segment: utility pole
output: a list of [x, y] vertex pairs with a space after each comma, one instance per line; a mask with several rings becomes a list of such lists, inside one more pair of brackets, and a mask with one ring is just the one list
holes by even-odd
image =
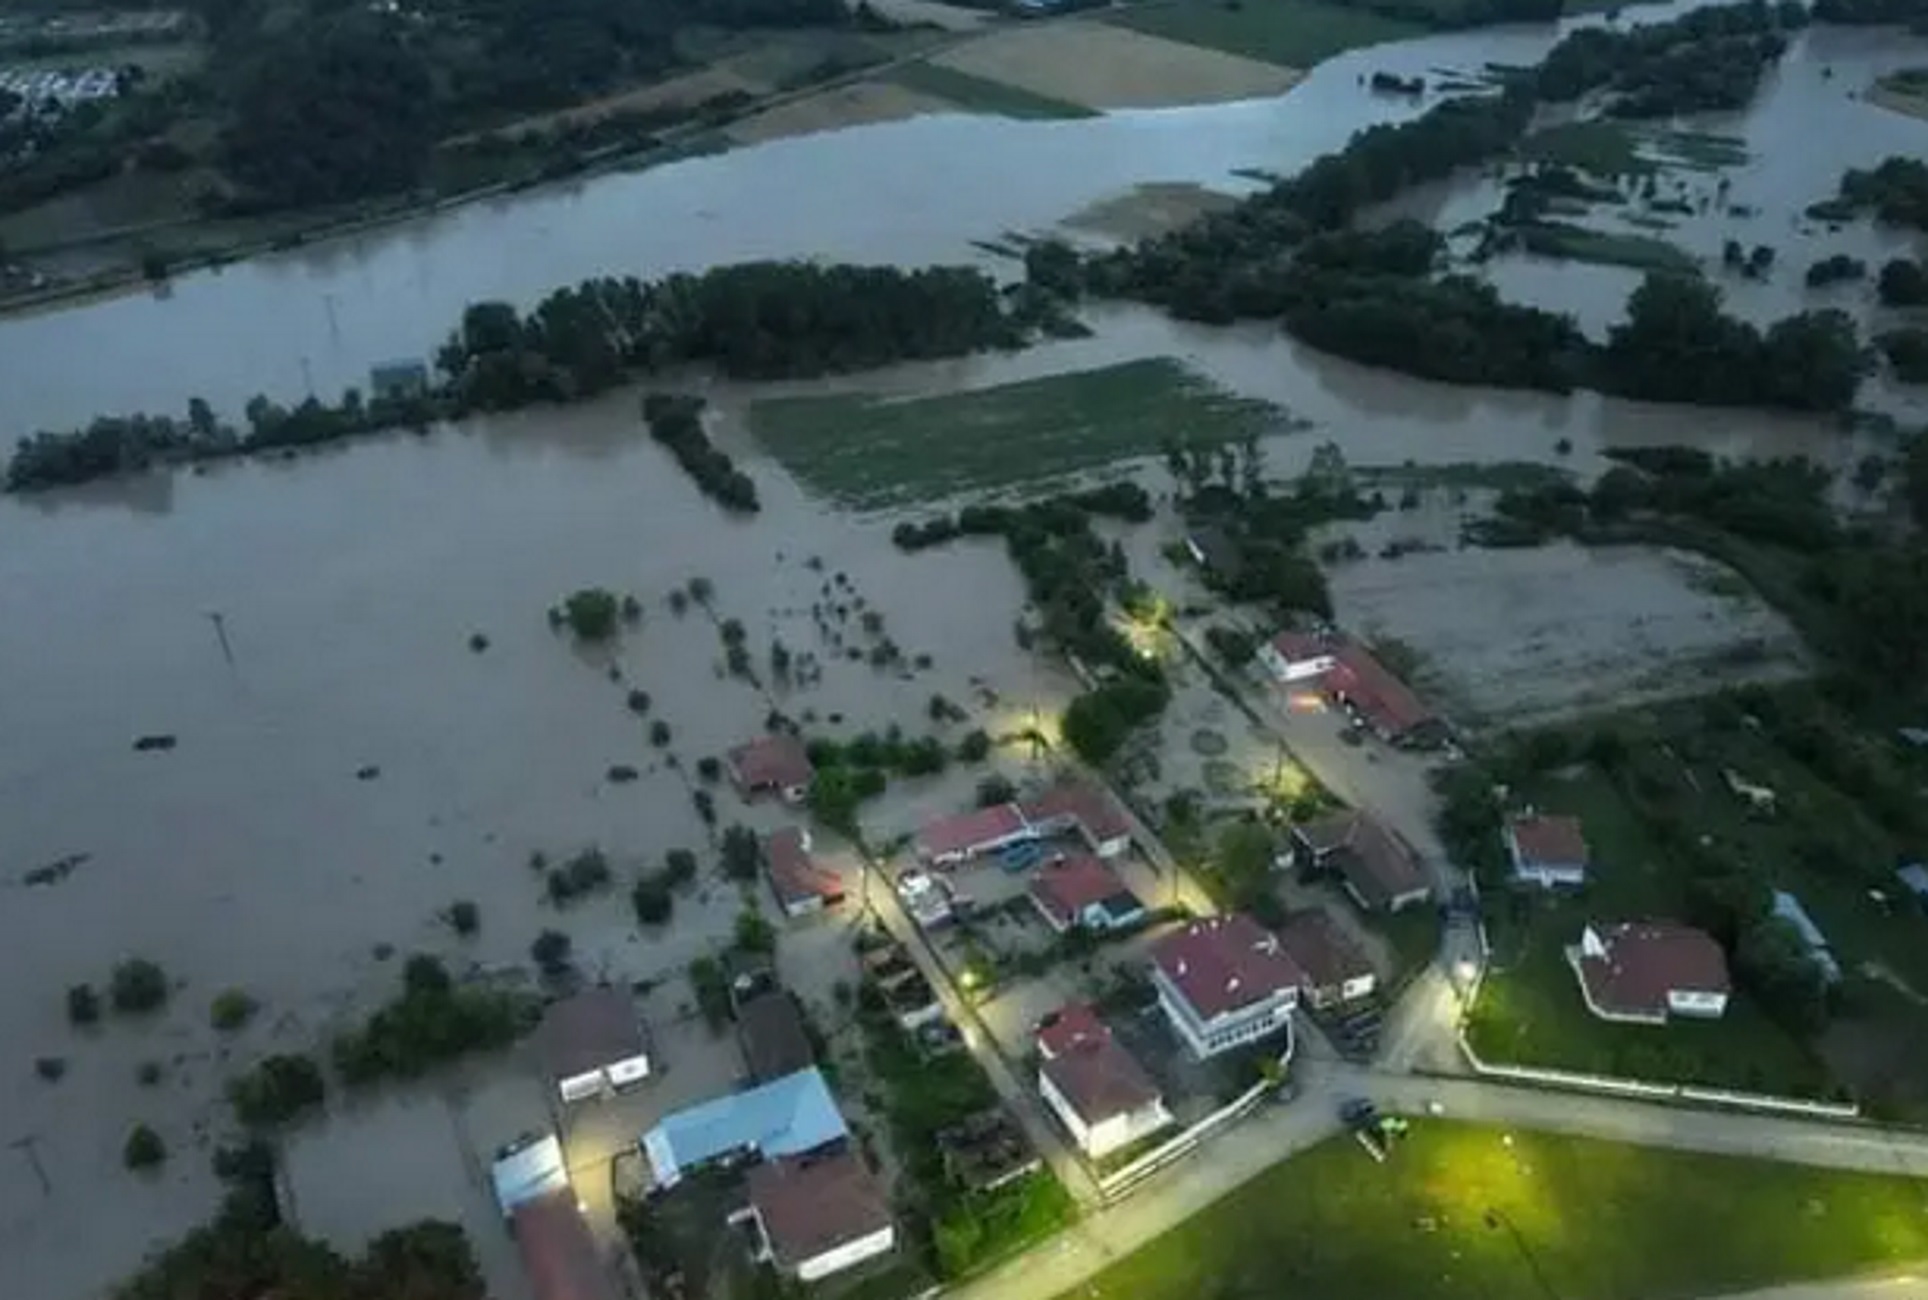
[[222, 653], [228, 665], [232, 668], [235, 662], [230, 642], [225, 627], [224, 614], [211, 610], [207, 615], [213, 624]]
[[41, 1186], [44, 1195], [51, 1195], [51, 1182], [38, 1155], [37, 1148], [38, 1138], [30, 1135], [15, 1140], [8, 1145], [18, 1150], [22, 1151]]

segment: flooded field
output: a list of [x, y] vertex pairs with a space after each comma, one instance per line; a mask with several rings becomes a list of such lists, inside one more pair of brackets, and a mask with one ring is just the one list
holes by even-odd
[[936, 62], [962, 72], [1097, 109], [1147, 108], [1216, 103], [1281, 95], [1301, 79], [1294, 69], [1096, 22], [1075, 21], [1043, 27], [1016, 27], [940, 55]]

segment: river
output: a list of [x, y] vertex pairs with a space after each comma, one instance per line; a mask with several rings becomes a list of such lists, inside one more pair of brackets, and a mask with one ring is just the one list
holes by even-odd
[[[825, 682], [782, 706], [918, 730], [932, 692], [969, 702], [988, 684], [1009, 707], [1052, 706], [1067, 684], [1012, 640], [1020, 587], [999, 547], [974, 543], [907, 558], [887, 545], [888, 521], [848, 518], [807, 496], [748, 440], [740, 412], [756, 391], [718, 385], [719, 439], [750, 463], [767, 508], [753, 523], [722, 517], [638, 430], [633, 394], [263, 460], [0, 501], [0, 948], [9, 954], [0, 1025], [10, 1064], [0, 1081], [0, 1296], [84, 1300], [207, 1212], [214, 1196], [202, 1153], [221, 1122], [218, 1083], [263, 1051], [302, 1049], [396, 980], [377, 945], [435, 949], [488, 966], [518, 962], [541, 927], [567, 929], [587, 966], [637, 978], [679, 965], [708, 941], [707, 908], [687, 902], [667, 933], [639, 939], [620, 892], [563, 913], [544, 907], [528, 855], [601, 843], [626, 871], [705, 837], [690, 800], [689, 766], [756, 730], [773, 697], [719, 677], [717, 630], [703, 613], [670, 614], [665, 593], [699, 572], [716, 582], [719, 616], [741, 618], [760, 662], [773, 635], [825, 657]], [[1236, 190], [1238, 166], [1290, 171], [1363, 125], [1416, 111], [1356, 84], [1372, 68], [1413, 74], [1538, 58], [1551, 29], [1438, 36], [1338, 58], [1282, 99], [1044, 123], [942, 116], [794, 139], [490, 203], [179, 279], [158, 294], [126, 294], [0, 321], [0, 416], [13, 431], [78, 424], [99, 411], [179, 409], [195, 394], [233, 412], [255, 391], [283, 398], [362, 383], [370, 363], [430, 351], [467, 301], [496, 296], [527, 304], [555, 285], [598, 273], [655, 274], [757, 256], [969, 261], [972, 240], [1041, 228], [1143, 181], [1190, 181]], [[1728, 455], [1810, 452], [1845, 465], [1855, 446], [1813, 419], [1445, 388], [1321, 357], [1260, 325], [1208, 330], [1123, 306], [1094, 312], [1095, 336], [1014, 354], [900, 368], [855, 382], [901, 392], [940, 391], [1147, 356], [1178, 355], [1228, 387], [1274, 400], [1315, 428], [1272, 442], [1274, 467], [1288, 468], [1331, 437], [1358, 463], [1566, 458], [1585, 469], [1616, 444], [1691, 441]], [[1745, 178], [1765, 231], [1831, 188], [1842, 164], [1878, 158], [1925, 128], [1845, 97], [1906, 54], [1875, 40], [1817, 33], [1737, 128], [1759, 146]], [[181, 983], [165, 1015], [77, 1032], [65, 1023], [63, 992], [135, 952], [159, 960]], [[809, 614], [839, 571], [932, 668], [905, 678], [844, 660]], [[649, 611], [615, 656], [579, 653], [545, 626], [546, 606], [591, 582], [636, 592]], [[1495, 270], [1592, 318], [1592, 268], [1524, 263]], [[123, 1172], [119, 1146], [136, 1119], [155, 1123], [176, 1155], [158, 1179]], [[267, 1010], [232, 1043], [208, 1028], [207, 1000], [228, 984], [248, 987]], [[666, 767], [623, 702], [631, 686], [652, 693], [683, 770]], [[458, 944], [435, 915], [458, 896], [481, 905], [481, 937]], [[371, 1218], [418, 1214], [368, 1170]], [[71, 854], [87, 858], [59, 884], [25, 886], [23, 873]], [[178, 734], [173, 753], [135, 753], [135, 736]], [[1737, 289], [1737, 300], [1783, 311], [1778, 289]], [[1443, 206], [1478, 203], [1477, 184], [1438, 196]], [[616, 762], [644, 769], [634, 785], [604, 779]], [[41, 1057], [65, 1061], [59, 1082], [35, 1077]], [[157, 1086], [137, 1082], [144, 1061], [165, 1066]]]

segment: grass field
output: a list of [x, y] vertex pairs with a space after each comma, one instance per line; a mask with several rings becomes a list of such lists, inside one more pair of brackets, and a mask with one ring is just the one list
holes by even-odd
[[886, 74], [888, 79], [905, 88], [940, 98], [967, 110], [1022, 119], [1066, 119], [1098, 116], [1097, 111], [1078, 104], [1038, 94], [1020, 87], [992, 80], [920, 59], [894, 67]]
[[1527, 251], [1544, 256], [1638, 269], [1690, 274], [1698, 272], [1699, 262], [1683, 250], [1662, 239], [1642, 234], [1602, 232], [1560, 222], [1543, 222], [1519, 228], [1522, 242]]
[[1108, 16], [1105, 20], [1140, 32], [1301, 69], [1355, 47], [1404, 39], [1424, 33], [1424, 28], [1359, 9], [1313, 0], [1248, 0], [1234, 9], [1222, 0], [1192, 0], [1188, 3], [1147, 5]]
[[1116, 1300], [1550, 1300], [1671, 1300], [1910, 1264], [1928, 1258], [1928, 1183], [1891, 1176], [1825, 1171], [1796, 1165], [1639, 1148], [1604, 1142], [1428, 1120], [1419, 1122], [1385, 1165], [1376, 1164], [1349, 1138], [1336, 1138], [1277, 1166], [1110, 1268], [1074, 1294]]
[[1196, 442], [1215, 444], [1274, 429], [1283, 421], [1269, 404], [1227, 394], [1167, 357], [977, 390], [920, 398], [892, 399], [863, 394], [766, 400], [755, 404], [749, 417], [753, 434], [804, 485], [849, 507], [876, 509], [1044, 480], [1158, 452], [1164, 439], [1181, 432]]

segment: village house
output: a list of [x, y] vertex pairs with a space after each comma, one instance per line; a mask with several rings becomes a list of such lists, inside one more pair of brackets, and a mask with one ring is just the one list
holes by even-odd
[[1291, 831], [1290, 863], [1308, 875], [1334, 874], [1352, 900], [1365, 910], [1394, 912], [1429, 899], [1432, 889], [1413, 851], [1398, 835], [1370, 814], [1359, 810], [1343, 810], [1297, 825]]
[[1080, 780], [1066, 780], [1058, 783], [1021, 805], [1019, 810], [1038, 836], [1043, 837], [1074, 832], [1082, 838], [1091, 852], [1104, 859], [1114, 858], [1129, 850], [1132, 838], [1130, 820], [1111, 794], [1099, 786]]
[[1627, 922], [1608, 924], [1594, 922], [1584, 929], [1579, 942], [1566, 952], [1589, 1011], [1603, 1020], [1662, 1025], [1674, 1016], [1716, 1020], [1725, 1013], [1731, 987], [1725, 954], [1719, 944], [1704, 931], [1669, 922]]
[[1144, 905], [1100, 858], [1087, 854], [1075, 854], [1040, 868], [1030, 882], [1029, 895], [1036, 909], [1054, 932], [1062, 934], [1076, 926], [1095, 932], [1108, 932], [1126, 929], [1144, 922], [1147, 916]]
[[1259, 647], [1256, 656], [1272, 677], [1280, 683], [1302, 682], [1321, 678], [1337, 666], [1333, 643], [1326, 638], [1312, 633], [1285, 631]]
[[1277, 938], [1244, 913], [1196, 921], [1159, 941], [1152, 949], [1152, 978], [1163, 1013], [1195, 1057], [1204, 1059], [1290, 1027], [1290, 1017], [1307, 978], [1281, 947]]
[[622, 1088], [644, 1080], [650, 1074], [650, 1060], [642, 1024], [627, 990], [605, 986], [585, 990], [548, 1006], [538, 1031], [539, 1049], [550, 1080], [563, 1103], [573, 1103], [599, 1096], [610, 1096]]
[[846, 1148], [820, 1154], [776, 1159], [754, 1167], [745, 1181], [749, 1205], [730, 1216], [729, 1223], [753, 1225], [755, 1232], [754, 1258], [772, 1263], [781, 1273], [802, 1283], [812, 1283], [892, 1251], [897, 1241], [885, 1193], [860, 1158]]
[[735, 1094], [719, 1097], [667, 1115], [643, 1135], [641, 1143], [655, 1187], [672, 1188], [691, 1172], [716, 1161], [759, 1157], [766, 1160], [811, 1152], [848, 1139], [849, 1130], [819, 1069], [811, 1067]]
[[813, 777], [813, 768], [802, 740], [788, 733], [773, 733], [727, 751], [726, 762], [733, 784], [746, 797], [773, 792], [789, 804], [801, 804], [808, 794]]
[[1096, 1160], [1171, 1125], [1174, 1121], [1156, 1085], [1087, 1004], [1072, 1004], [1049, 1016], [1036, 1033], [1036, 1042], [1040, 1057], [1038, 1085], [1045, 1102], [1060, 1119], [1086, 1156]]
[[763, 854], [765, 874], [785, 916], [794, 920], [843, 901], [842, 881], [836, 873], [819, 866], [811, 855], [811, 841], [808, 831], [799, 827], [783, 827], [766, 837]]
[[1584, 885], [1591, 862], [1580, 819], [1574, 817], [1528, 813], [1508, 818], [1502, 834], [1514, 877], [1517, 881], [1546, 888]]
[[914, 851], [919, 860], [932, 866], [953, 866], [1017, 843], [1036, 839], [1038, 834], [1015, 803], [1002, 803], [941, 818], [924, 826], [914, 838]]
[[1387, 743], [1411, 747], [1436, 745], [1445, 738], [1445, 723], [1402, 681], [1361, 644], [1346, 638], [1288, 631], [1279, 634], [1257, 651], [1257, 658], [1276, 682], [1319, 692], [1350, 713], [1361, 724]]
[[817, 1064], [802, 1014], [794, 997], [788, 990], [777, 988], [760, 993], [735, 1006], [736, 1032], [748, 1075], [752, 1083], [761, 1084], [790, 1075]]
[[1324, 908], [1311, 908], [1292, 915], [1276, 930], [1283, 950], [1305, 974], [1304, 999], [1312, 1009], [1321, 1010], [1351, 1003], [1370, 996], [1376, 987], [1376, 971], [1360, 946]]
[[559, 1138], [551, 1134], [526, 1140], [505, 1150], [492, 1166], [491, 1181], [495, 1197], [514, 1238], [534, 1300], [615, 1300], [616, 1291], [578, 1206], [578, 1198], [569, 1179]]

